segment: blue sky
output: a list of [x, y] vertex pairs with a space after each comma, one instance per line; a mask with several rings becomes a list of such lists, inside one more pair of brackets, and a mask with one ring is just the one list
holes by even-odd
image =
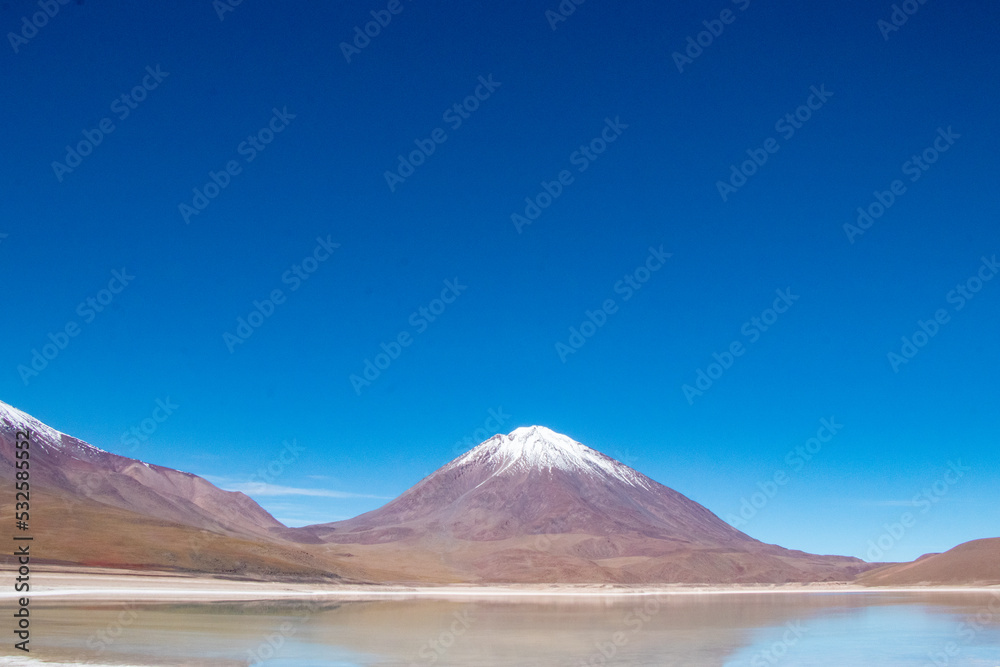
[[[298, 524], [346, 518], [379, 506], [458, 454], [464, 438], [541, 423], [606, 452], [727, 517], [738, 517], [744, 499], [760, 507], [741, 528], [756, 538], [808, 551], [863, 556], [909, 511], [915, 517], [902, 536], [883, 539], [885, 560], [906, 559], [998, 532], [1000, 456], [996, 444], [1000, 280], [985, 280], [1000, 249], [995, 157], [1000, 152], [995, 3], [926, 3], [890, 31], [893, 3], [696, 2], [631, 9], [591, 0], [551, 27], [557, 2], [468, 3], [445, 10], [409, 0], [310, 7], [244, 2], [222, 13], [208, 0], [178, 6], [65, 4], [36, 31], [24, 27], [40, 6], [13, 0], [0, 8], [5, 50], [0, 264], [8, 318], [0, 333], [1, 399], [107, 450], [204, 475], [227, 488], [244, 489], [282, 520]], [[342, 48], [370, 21], [388, 17], [362, 48]], [[827, 442], [812, 442], [824, 418], [842, 426]], [[865, 229], [853, 229], [860, 206], [876, 215]], [[807, 462], [794, 448], [816, 449]]]

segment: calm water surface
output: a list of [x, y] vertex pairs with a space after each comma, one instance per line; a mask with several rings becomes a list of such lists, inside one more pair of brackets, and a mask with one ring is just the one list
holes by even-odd
[[1000, 594], [970, 593], [809, 593], [681, 596], [470, 601], [410, 600], [172, 604], [33, 604], [30, 662], [16, 657], [8, 640], [0, 650], [0, 664], [31, 665], [38, 659], [69, 664], [150, 665], [269, 665], [275, 667], [460, 666], [577, 667], [589, 665], [651, 666], [690, 665], [766, 667], [828, 665], [1000, 667]]

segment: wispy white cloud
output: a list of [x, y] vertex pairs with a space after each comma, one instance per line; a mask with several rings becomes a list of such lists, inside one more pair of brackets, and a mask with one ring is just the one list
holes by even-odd
[[241, 483], [229, 483], [221, 486], [224, 490], [242, 492], [251, 496], [267, 497], [276, 496], [302, 496], [336, 498], [355, 498], [388, 499], [387, 497], [326, 489], [292, 487], [258, 482], [245, 482]]
[[875, 507], [911, 507], [917, 504], [912, 500], [864, 500], [859, 502], [860, 506]]
[[987, 502], [974, 499], [953, 497], [930, 497], [926, 495], [922, 495], [915, 500], [859, 500], [856, 504], [863, 507], [925, 507], [929, 502], [936, 504], [941, 503], [982, 506], [987, 506], [994, 507], [992, 503]]
[[279, 521], [289, 527], [300, 527], [338, 521], [347, 519], [352, 517], [338, 516], [324, 516], [322, 517], [305, 518], [301, 517], [294, 518], [284, 517], [274, 517]]

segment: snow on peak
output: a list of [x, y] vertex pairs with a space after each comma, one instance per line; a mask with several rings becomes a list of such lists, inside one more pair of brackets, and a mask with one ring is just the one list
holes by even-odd
[[633, 486], [649, 488], [644, 477], [630, 468], [566, 436], [543, 426], [518, 427], [507, 435], [497, 434], [454, 461], [452, 465], [479, 461], [500, 467], [496, 475], [509, 471], [524, 471], [532, 469], [558, 469], [580, 472], [600, 477], [609, 476]]
[[[81, 456], [91, 456], [95, 454], [103, 454], [107, 452], [54, 429], [28, 414], [0, 400], [0, 428], [7, 426], [14, 429], [29, 428], [32, 433], [32, 441], [46, 448], [53, 446], [77, 458]], [[63, 437], [68, 439], [65, 443]], [[42, 436], [39, 440], [38, 436]]]
[[14, 428], [27, 427], [34, 433], [40, 433], [46, 435], [49, 439], [53, 440], [55, 444], [59, 444], [63, 435], [61, 432], [55, 430], [27, 414], [0, 400], [0, 428], [7, 423]]

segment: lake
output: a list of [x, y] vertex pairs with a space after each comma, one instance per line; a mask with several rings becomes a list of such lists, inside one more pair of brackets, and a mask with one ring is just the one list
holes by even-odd
[[32, 602], [30, 658], [16, 657], [9, 638], [0, 651], [0, 663], [10, 665], [42, 665], [39, 659], [73, 665], [269, 665], [275, 667], [459, 666], [578, 667], [602, 665], [641, 666], [698, 665], [755, 667], [837, 665], [1000, 667], [1000, 591], [993, 593], [897, 592], [761, 593], [595, 597], [468, 600], [413, 600], [220, 602], [189, 604]]

